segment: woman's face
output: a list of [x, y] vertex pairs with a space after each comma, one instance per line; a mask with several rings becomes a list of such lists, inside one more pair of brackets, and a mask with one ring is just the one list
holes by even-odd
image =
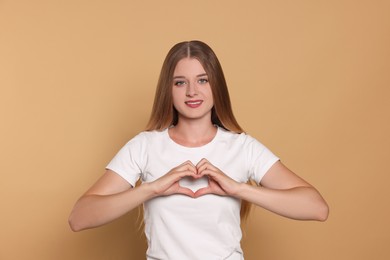
[[208, 76], [200, 62], [194, 58], [184, 58], [178, 62], [174, 71], [172, 92], [173, 98], [173, 104], [178, 112], [179, 120], [209, 119], [211, 118], [211, 110], [214, 105], [212, 91], [208, 80]]

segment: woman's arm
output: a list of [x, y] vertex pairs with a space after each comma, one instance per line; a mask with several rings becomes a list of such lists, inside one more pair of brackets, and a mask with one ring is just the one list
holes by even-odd
[[103, 176], [77, 201], [69, 217], [69, 225], [73, 231], [80, 231], [85, 229], [97, 227], [106, 224], [130, 211], [149, 199], [153, 197], [153, 193], [146, 184], [138, 187], [134, 188], [125, 180], [113, 171], [107, 170]]
[[182, 194], [193, 197], [193, 192], [187, 188], [180, 187], [179, 180], [185, 176], [195, 176], [196, 172], [195, 166], [190, 162], [186, 162], [176, 167], [162, 177], [152, 182], [140, 185], [133, 188], [127, 181], [111, 170], [107, 170], [101, 178], [77, 201], [69, 217], [69, 225], [73, 231], [79, 231], [100, 226], [110, 222], [118, 218], [140, 205], [146, 201], [158, 196], [165, 196], [175, 194]]
[[221, 171], [206, 160], [204, 159], [198, 164], [198, 174], [202, 176], [205, 175], [209, 177], [209, 186], [198, 190], [195, 194], [196, 197], [211, 193], [219, 195], [226, 195], [231, 196], [248, 201], [256, 205], [288, 218], [303, 220], [313, 220], [324, 221], [327, 219], [329, 210], [327, 204], [318, 191], [311, 185], [299, 177], [285, 166], [279, 161], [274, 164], [266, 173], [261, 182], [261, 186], [255, 186], [244, 183], [239, 183], [227, 176]]
[[246, 184], [242, 184], [237, 190], [236, 196], [262, 207], [275, 213], [289, 218], [301, 220], [313, 220], [324, 221], [327, 219], [329, 211], [328, 205], [318, 191], [311, 185], [299, 177], [280, 162], [279, 160], [266, 173], [261, 182], [261, 186], [254, 186]]

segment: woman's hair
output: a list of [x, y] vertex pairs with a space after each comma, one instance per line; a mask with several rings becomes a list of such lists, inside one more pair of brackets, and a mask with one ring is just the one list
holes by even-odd
[[[212, 91], [214, 104], [211, 117], [212, 123], [227, 130], [242, 134], [243, 130], [239, 125], [234, 116], [230, 100], [228, 89], [222, 68], [216, 55], [212, 49], [206, 44], [200, 41], [187, 41], [178, 43], [171, 48], [166, 57], [163, 63], [157, 86], [152, 110], [150, 118], [146, 128], [147, 131], [158, 130], [162, 130], [170, 126], [178, 124], [178, 113], [173, 105], [172, 91], [173, 83], [173, 73], [178, 62], [184, 58], [192, 58], [196, 59], [200, 62], [208, 76], [209, 83]], [[250, 203], [242, 200], [241, 213], [241, 217], [245, 220], [250, 210]]]

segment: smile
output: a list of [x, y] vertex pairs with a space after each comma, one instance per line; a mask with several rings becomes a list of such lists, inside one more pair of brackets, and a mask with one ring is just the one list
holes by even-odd
[[203, 101], [201, 100], [195, 100], [193, 101], [186, 101], [185, 104], [190, 107], [193, 108], [197, 107], [201, 105]]

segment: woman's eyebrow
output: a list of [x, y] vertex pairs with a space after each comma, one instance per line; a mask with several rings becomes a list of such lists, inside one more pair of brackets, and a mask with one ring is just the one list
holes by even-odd
[[[174, 76], [173, 79], [183, 79], [181, 78], [185, 79], [187, 77], [183, 76], [177, 75], [179, 76]], [[201, 73], [203, 74], [199, 74], [195, 77], [201, 77], [208, 76], [207, 73]]]

